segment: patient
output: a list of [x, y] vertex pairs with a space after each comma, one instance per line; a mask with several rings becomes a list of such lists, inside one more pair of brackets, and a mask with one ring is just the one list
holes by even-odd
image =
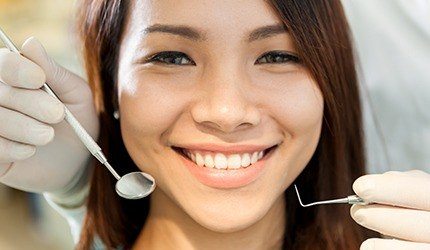
[[[348, 207], [340, 206], [299, 209], [291, 184], [296, 182], [307, 199], [318, 199], [341, 196], [350, 193], [353, 180], [363, 174], [364, 167], [360, 109], [353, 55], [342, 7], [337, 1], [321, 1], [314, 3], [303, 1], [156, 1], [106, 2], [97, 9], [87, 1], [82, 6], [84, 15], [79, 19], [90, 82], [98, 97], [97, 103], [103, 102], [101, 140], [104, 148], [109, 148], [114, 166], [121, 166], [123, 173], [141, 170], [154, 176], [158, 186], [148, 200], [128, 201], [118, 198], [113, 188], [115, 180], [102, 166], [95, 168], [81, 244], [82, 249], [88, 248], [93, 237], [98, 235], [105, 245], [139, 249], [292, 249], [357, 249], [365, 236], [363, 230], [350, 219]], [[118, 109], [120, 117], [118, 122], [110, 115]]]

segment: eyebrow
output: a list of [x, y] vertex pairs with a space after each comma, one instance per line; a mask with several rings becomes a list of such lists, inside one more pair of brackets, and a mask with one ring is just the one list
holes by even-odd
[[[197, 29], [190, 26], [184, 25], [155, 24], [145, 28], [141, 33], [145, 35], [152, 33], [167, 33], [180, 36], [196, 42], [207, 41], [207, 34]], [[288, 33], [287, 27], [283, 24], [276, 24], [272, 25], [268, 25], [257, 28], [250, 32], [247, 40], [249, 43], [254, 41], [259, 40], [265, 39], [276, 35], [284, 33]]]
[[287, 27], [283, 24], [277, 24], [273, 25], [268, 25], [258, 28], [254, 30], [250, 33], [248, 38], [248, 42], [252, 42], [258, 40], [260, 40], [274, 36], [279, 34], [288, 33], [288, 31]]

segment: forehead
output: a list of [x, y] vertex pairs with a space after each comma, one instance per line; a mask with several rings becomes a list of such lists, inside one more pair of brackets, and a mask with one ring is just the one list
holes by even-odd
[[282, 24], [281, 20], [268, 1], [262, 0], [133, 0], [128, 22], [129, 28], [142, 30], [151, 25], [158, 24], [164, 24], [187, 25], [199, 28], [203, 31], [207, 32], [208, 38], [215, 36], [218, 38], [225, 36], [240, 35], [241, 33], [260, 26], [278, 24]]

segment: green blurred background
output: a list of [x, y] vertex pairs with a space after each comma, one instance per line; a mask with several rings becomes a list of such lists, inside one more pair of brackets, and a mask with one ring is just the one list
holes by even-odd
[[[29, 36], [35, 36], [42, 42], [50, 55], [60, 64], [70, 70], [82, 76], [82, 70], [80, 58], [74, 33], [73, 21], [76, 10], [75, 10], [75, 0], [0, 0], [0, 25], [19, 48]], [[15, 249], [30, 249], [34, 250], [41, 249], [73, 249], [72, 237], [66, 220], [53, 210], [40, 195], [22, 192], [0, 184], [0, 250]]]

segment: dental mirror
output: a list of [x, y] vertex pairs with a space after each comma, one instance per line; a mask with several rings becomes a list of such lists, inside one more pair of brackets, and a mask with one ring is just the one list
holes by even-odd
[[[108, 162], [101, 149], [99, 146], [82, 126], [66, 106], [64, 106], [65, 110], [65, 119], [69, 124], [79, 138], [87, 148], [114, 176], [118, 180], [115, 187], [117, 194], [126, 199], [138, 199], [146, 197], [154, 191], [156, 185], [153, 177], [147, 173], [139, 172], [132, 172], [120, 177]], [[18, 49], [3, 31], [0, 27], [0, 38], [6, 47], [13, 52], [21, 54]], [[46, 82], [41, 88], [56, 99], [61, 102], [61, 101], [47, 84]]]
[[150, 175], [146, 173], [140, 172], [132, 172], [125, 175], [117, 181], [116, 186], [116, 192], [122, 197], [128, 199], [139, 199], [147, 196], [152, 193], [155, 188], [155, 182], [154, 178]]

